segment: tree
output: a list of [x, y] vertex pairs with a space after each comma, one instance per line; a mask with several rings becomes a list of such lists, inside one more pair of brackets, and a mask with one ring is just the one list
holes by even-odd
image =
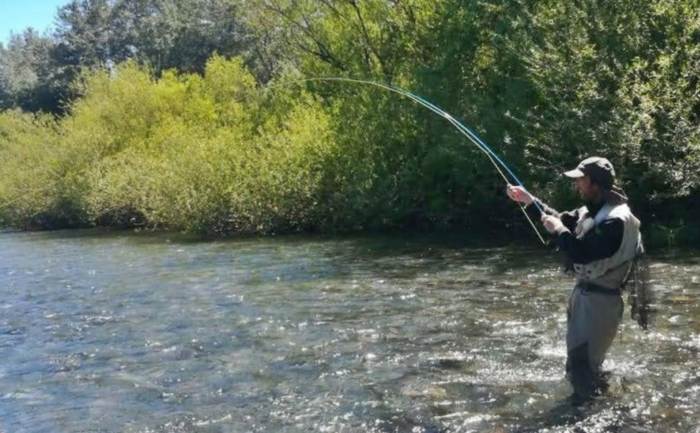
[[400, 74], [403, 66], [424, 60], [427, 47], [421, 44], [437, 16], [436, 11], [440, 9], [439, 3], [421, 0], [400, 1], [314, 0], [253, 0], [245, 12], [245, 20], [256, 41], [255, 52], [269, 68], [286, 61], [310, 73], [338, 73], [367, 77], [371, 76], [393, 82]]
[[50, 53], [54, 46], [52, 38], [40, 34], [31, 27], [20, 34], [12, 35], [8, 44], [7, 48], [0, 47], [0, 108], [19, 107], [28, 111], [44, 110], [53, 112], [58, 109], [60, 96], [55, 92], [54, 81], [54, 70], [50, 58]]
[[112, 51], [119, 59], [132, 58], [149, 65], [158, 73], [163, 70], [173, 68], [183, 72], [203, 72], [207, 60], [215, 52], [226, 57], [230, 57], [241, 53], [245, 46], [242, 28], [237, 19], [237, 5], [230, 0], [137, 0], [133, 1], [119, 0], [113, 7], [111, 20], [113, 28], [118, 29], [111, 41]]

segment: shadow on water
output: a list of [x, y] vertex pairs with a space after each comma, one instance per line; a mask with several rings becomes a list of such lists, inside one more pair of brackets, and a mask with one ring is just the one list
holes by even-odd
[[528, 425], [510, 430], [502, 430], [511, 433], [532, 433], [558, 431], [570, 433], [655, 433], [662, 431], [651, 425], [634, 420], [630, 415], [632, 409], [623, 403], [617, 402], [615, 396], [605, 395], [583, 402], [575, 398], [567, 398], [559, 402], [546, 412], [527, 421]]
[[[500, 280], [505, 273], [530, 269], [535, 272], [541, 268], [543, 260], [547, 263], [557, 263], [557, 256], [551, 249], [531, 242], [526, 242], [514, 245], [511, 240], [500, 239], [496, 240], [468, 237], [463, 234], [380, 234], [369, 236], [346, 235], [296, 234], [269, 236], [246, 235], [216, 240], [204, 240], [193, 235], [171, 232], [134, 231], [103, 228], [68, 230], [17, 234], [29, 241], [65, 241], [80, 245], [116, 242], [125, 246], [152, 248], [151, 255], [166, 254], [165, 246], [202, 249], [214, 254], [235, 249], [241, 249], [278, 258], [278, 262], [296, 263], [292, 268], [302, 272], [291, 272], [286, 275], [287, 281], [304, 279], [306, 266], [303, 262], [309, 257], [323, 257], [331, 265], [327, 268], [337, 277], [348, 276], [355, 271], [360, 270], [380, 278], [391, 278], [399, 275], [403, 278], [414, 278], [420, 274], [429, 274], [452, 269], [456, 265], [469, 263], [483, 268], [487, 284], [493, 279]], [[466, 274], [464, 281], [452, 281], [461, 288], [476, 282]], [[205, 267], [211, 258], [208, 253], [192, 259], [203, 260]], [[292, 250], [296, 253], [292, 257], [285, 252]], [[401, 267], [397, 267], [397, 262], [402, 259]]]
[[[584, 429], [576, 428], [576, 424], [584, 420], [594, 413], [599, 411], [604, 404], [602, 400], [607, 397], [600, 397], [583, 401], [578, 397], [572, 395], [560, 401], [547, 411], [533, 418], [527, 420], [528, 426], [524, 426], [511, 431], [513, 433], [536, 433], [543, 430], [547, 431], [554, 428], [575, 428], [571, 430], [566, 429], [575, 433], [585, 433]], [[599, 430], [601, 433], [606, 432], [612, 432], [618, 430]]]

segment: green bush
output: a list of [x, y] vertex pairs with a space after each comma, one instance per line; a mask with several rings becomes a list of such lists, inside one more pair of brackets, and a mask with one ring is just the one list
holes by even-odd
[[85, 224], [82, 201], [86, 186], [81, 172], [75, 163], [81, 158], [72, 148], [64, 146], [61, 128], [53, 119], [47, 116], [24, 114], [17, 111], [7, 111], [0, 114], [0, 205], [0, 219], [6, 225], [28, 228], [48, 226], [79, 226]]
[[319, 204], [326, 166], [336, 151], [329, 116], [318, 101], [305, 94], [282, 92], [264, 95], [256, 87], [256, 82], [239, 59], [228, 60], [215, 56], [208, 62], [204, 76], [167, 72], [156, 80], [147, 69], [130, 62], [120, 65], [114, 72], [99, 71], [84, 78], [82, 86], [83, 97], [74, 104], [70, 115], [59, 122], [14, 112], [4, 113], [0, 119], [0, 150], [5, 161], [1, 165], [0, 196], [3, 200], [2, 220], [8, 225], [57, 227], [88, 223], [125, 226], [144, 225], [211, 234], [300, 230], [316, 226], [325, 215]]

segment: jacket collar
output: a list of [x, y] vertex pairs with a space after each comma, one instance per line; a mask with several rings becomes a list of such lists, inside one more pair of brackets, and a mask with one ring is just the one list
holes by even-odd
[[587, 210], [587, 216], [594, 218], [606, 203], [605, 199], [600, 201], [596, 203], [589, 202], [585, 203], [585, 206]]

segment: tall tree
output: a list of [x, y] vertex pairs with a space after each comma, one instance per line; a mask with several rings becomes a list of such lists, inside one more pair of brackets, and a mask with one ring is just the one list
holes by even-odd
[[53, 40], [49, 37], [40, 35], [36, 30], [29, 28], [19, 34], [12, 35], [6, 48], [0, 45], [0, 108], [18, 107], [30, 111], [44, 110], [49, 111], [56, 111], [59, 105], [59, 97], [55, 92], [55, 79], [53, 65], [51, 64], [50, 53], [54, 46]]
[[121, 59], [134, 58], [153, 67], [156, 72], [171, 68], [186, 72], [203, 72], [207, 59], [215, 52], [228, 57], [239, 54], [243, 51], [245, 45], [243, 29], [237, 18], [237, 4], [230, 0], [120, 0], [115, 2], [112, 13], [112, 25], [117, 31], [111, 41], [112, 52]]
[[246, 10], [246, 22], [255, 36], [257, 53], [271, 68], [276, 63], [290, 62], [307, 70], [318, 72], [330, 72], [379, 77], [390, 81], [400, 73], [402, 66], [421, 61], [429, 48], [421, 44], [434, 23], [435, 13], [440, 7], [439, 3], [424, 0], [390, 1], [326, 0], [322, 1], [304, 0], [252, 0]]

